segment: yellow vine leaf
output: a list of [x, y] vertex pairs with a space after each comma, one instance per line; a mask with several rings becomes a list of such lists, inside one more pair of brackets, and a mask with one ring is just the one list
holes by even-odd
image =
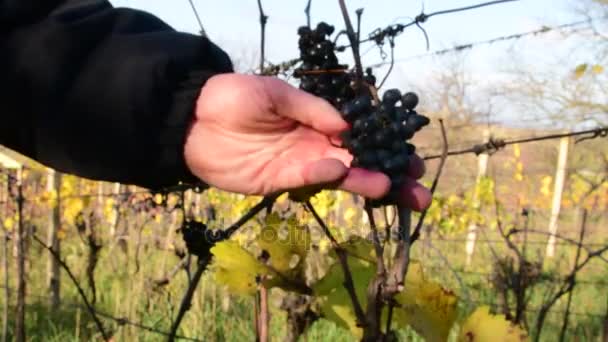
[[604, 72], [604, 67], [602, 65], [596, 64], [592, 66], [592, 72], [595, 74], [600, 74]]
[[[404, 291], [395, 297], [398, 304], [393, 313], [393, 326], [398, 327], [410, 326], [428, 341], [446, 341], [451, 327], [456, 318], [457, 298], [453, 293], [443, 288], [438, 284], [425, 279], [420, 262], [412, 261], [409, 268]], [[335, 262], [330, 268], [324, 277], [313, 286], [314, 295], [318, 298], [321, 310], [325, 318], [347, 329], [357, 338], [362, 338], [362, 329], [356, 326], [356, 318], [349, 295], [343, 285], [344, 279], [342, 268], [339, 262]], [[352, 275], [356, 294], [364, 309], [366, 305], [367, 286], [376, 273], [375, 255], [373, 245], [367, 240], [360, 238], [354, 238], [340, 245], [347, 251], [347, 259]], [[383, 311], [383, 320], [386, 320], [387, 310]]]
[[225, 241], [217, 244], [211, 248], [211, 252], [214, 256], [213, 270], [216, 281], [228, 287], [232, 293], [247, 295], [251, 295], [255, 294], [257, 287], [257, 281], [258, 277], [267, 276], [273, 276], [274, 274], [269, 268], [257, 260], [255, 257], [245, 250], [234, 241]]
[[[359, 339], [362, 337], [362, 329], [357, 327], [355, 315], [350, 297], [343, 285], [344, 279], [344, 275], [340, 263], [336, 262], [330, 267], [325, 276], [316, 283], [313, 287], [314, 294], [319, 302], [322, 314], [325, 318], [350, 331], [353, 335]], [[348, 257], [347, 260], [353, 279], [356, 295], [364, 308], [366, 304], [366, 293], [367, 285], [375, 274], [375, 265], [364, 259], [353, 257]]]
[[269, 255], [268, 261], [272, 268], [283, 276], [291, 280], [296, 281], [303, 279], [305, 261], [311, 241], [311, 237], [308, 230], [304, 227], [299, 226], [295, 214], [285, 220], [275, 213], [266, 216], [265, 224], [256, 240], [258, 246]]
[[3, 225], [5, 230], [6, 229], [8, 231], [12, 231], [15, 223], [15, 221], [12, 217], [8, 217], [4, 220]]
[[461, 329], [459, 338], [459, 342], [512, 342], [529, 341], [528, 336], [525, 330], [511, 322], [507, 321], [504, 315], [492, 315], [488, 306], [481, 306], [466, 320]]
[[394, 320], [398, 325], [403, 326], [408, 325], [429, 342], [440, 342], [447, 341], [448, 335], [457, 315], [457, 296], [452, 292], [445, 289], [440, 285], [426, 279], [423, 273], [421, 265], [417, 261], [410, 264], [407, 276], [404, 290], [394, 298], [399, 303], [399, 307], [394, 310]]
[[584, 63], [577, 66], [574, 71], [574, 75], [577, 79], [582, 77], [586, 72], [588, 68], [588, 64]]

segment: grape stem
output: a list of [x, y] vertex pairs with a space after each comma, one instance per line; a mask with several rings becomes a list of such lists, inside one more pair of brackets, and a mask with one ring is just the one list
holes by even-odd
[[346, 32], [348, 37], [351, 44], [351, 49], [352, 49], [355, 62], [355, 68], [357, 83], [361, 83], [363, 75], [363, 71], [359, 49], [359, 43], [349, 16], [347, 6], [346, 8], [345, 0], [338, 0], [344, 20], [346, 28]]
[[[386, 334], [390, 332], [394, 307], [395, 303], [392, 297], [403, 290], [403, 287], [409, 266], [411, 245], [419, 238], [421, 229], [428, 209], [426, 209], [422, 212], [413, 234], [410, 236], [411, 220], [411, 209], [398, 205], [399, 229], [399, 239], [400, 239], [395, 257], [395, 261], [389, 280], [391, 283], [387, 285], [384, 297], [389, 301], [388, 314], [388, 318], [386, 324]], [[430, 190], [434, 194], [448, 155], [448, 143], [447, 136], [443, 120], [439, 120], [441, 129], [443, 144], [443, 150], [442, 157]]]
[[311, 9], [311, 4], [312, 0], [308, 0], [307, 3], [306, 8], [305, 6], [304, 12], [306, 16], [307, 21], [307, 25], [310, 29], [311, 25], [311, 17], [310, 13]]
[[[444, 167], [446, 161], [448, 156], [448, 146], [449, 148], [447, 137], [446, 130], [442, 119], [439, 119], [442, 137], [442, 153], [440, 161], [437, 169], [436, 174], [430, 189], [432, 195], [435, 193], [436, 189]], [[411, 237], [410, 238], [412, 244], [419, 239], [423, 223], [425, 218], [428, 211], [428, 208], [421, 213], [419, 220], [415, 229]]]

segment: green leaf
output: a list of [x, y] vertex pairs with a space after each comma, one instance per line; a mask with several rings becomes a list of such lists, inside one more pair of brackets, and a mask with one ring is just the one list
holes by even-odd
[[458, 342], [483, 342], [487, 341], [508, 342], [515, 342], [528, 341], [529, 339], [525, 330], [518, 326], [507, 320], [504, 315], [494, 315], [490, 313], [489, 307], [485, 306], [481, 306], [466, 320], [461, 329]]

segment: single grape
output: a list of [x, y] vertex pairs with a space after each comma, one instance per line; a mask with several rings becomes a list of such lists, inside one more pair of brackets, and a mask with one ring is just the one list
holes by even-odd
[[366, 150], [359, 156], [359, 160], [363, 166], [368, 167], [373, 167], [377, 162], [378, 164], [378, 159], [376, 154], [375, 151], [371, 150]]
[[412, 128], [414, 128], [416, 132], [420, 130], [423, 127], [429, 124], [431, 122], [430, 121], [427, 117], [416, 114], [413, 114], [408, 117], [407, 121], [407, 125]]
[[418, 104], [419, 103], [419, 99], [417, 95], [416, 94], [412, 92], [407, 92], [409, 93], [404, 94], [402, 98], [402, 103], [403, 107], [409, 110], [413, 110]]
[[398, 102], [400, 101], [402, 96], [400, 91], [397, 89], [388, 89], [383, 95], [383, 96], [382, 100], [383, 104], [387, 104], [389, 106], [393, 106]]
[[302, 26], [300, 28], [299, 26], [297, 33], [301, 36], [308, 35], [313, 31], [307, 26]]
[[341, 111], [342, 116], [344, 120], [350, 123], [353, 123], [356, 118], [357, 118], [360, 112], [357, 109], [353, 102], [347, 102], [342, 106]]
[[371, 109], [372, 104], [372, 100], [370, 96], [366, 95], [362, 95], [364, 96], [360, 96], [355, 99], [354, 104], [360, 112], [365, 111]]

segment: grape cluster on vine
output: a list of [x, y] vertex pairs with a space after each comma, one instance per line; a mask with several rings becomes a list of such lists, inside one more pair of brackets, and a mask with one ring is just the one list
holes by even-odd
[[294, 76], [300, 79], [300, 89], [325, 99], [337, 108], [339, 108], [345, 103], [355, 97], [355, 93], [351, 85], [352, 77], [347, 71], [347, 65], [339, 64], [338, 59], [335, 53], [335, 44], [329, 38], [334, 31], [334, 27], [324, 22], [320, 22], [314, 30], [306, 26], [298, 28], [300, 57], [302, 63], [295, 71]]
[[342, 134], [343, 145], [354, 157], [351, 166], [385, 173], [391, 178], [391, 191], [386, 197], [378, 201], [373, 201], [372, 204], [376, 206], [394, 204], [398, 197], [397, 193], [404, 183], [406, 171], [409, 165], [410, 157], [415, 151], [415, 146], [407, 142], [418, 131], [430, 122], [428, 118], [417, 113], [415, 109], [418, 103], [418, 96], [411, 92], [403, 94], [397, 89], [390, 89], [383, 94], [382, 101], [373, 102], [371, 97], [367, 94], [359, 96], [342, 107], [341, 112], [344, 119], [351, 124], [351, 129]]
[[341, 111], [344, 119], [351, 124], [351, 129], [342, 134], [343, 145], [353, 156], [352, 166], [383, 172], [391, 178], [391, 191], [385, 198], [371, 202], [375, 206], [394, 204], [397, 198], [397, 193], [403, 184], [406, 171], [409, 165], [411, 155], [415, 152], [415, 146], [407, 142], [423, 127], [429, 124], [429, 119], [414, 110], [419, 101], [416, 94], [410, 92], [403, 94], [397, 89], [386, 90], [381, 100], [373, 98], [372, 93], [376, 92], [376, 78], [373, 74], [371, 68], [367, 68], [358, 85], [355, 75], [347, 72], [348, 66], [340, 64], [335, 53], [335, 44], [328, 38], [334, 31], [334, 27], [321, 21], [314, 30], [304, 25], [298, 29], [301, 66], [295, 70], [295, 76], [300, 79], [300, 89], [325, 99]]

